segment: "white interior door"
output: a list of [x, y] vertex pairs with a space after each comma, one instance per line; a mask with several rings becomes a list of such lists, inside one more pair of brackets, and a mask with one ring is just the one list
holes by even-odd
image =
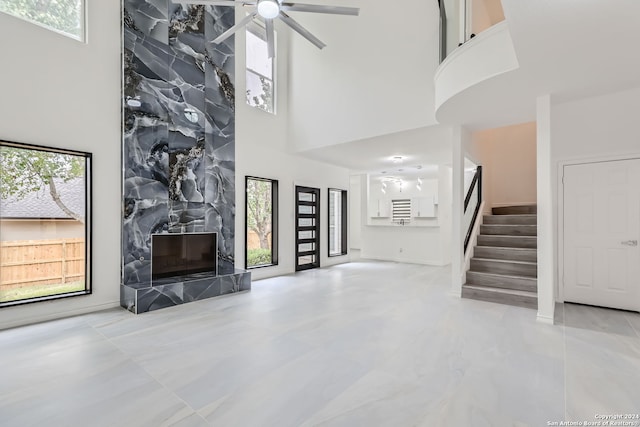
[[564, 301], [631, 310], [640, 311], [640, 159], [604, 162], [564, 166]]

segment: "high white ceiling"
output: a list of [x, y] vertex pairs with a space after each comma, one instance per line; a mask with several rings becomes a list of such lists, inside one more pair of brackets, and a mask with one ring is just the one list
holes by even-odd
[[398, 5], [381, 0], [313, 0], [308, 3], [328, 4], [360, 7], [360, 17], [300, 13], [294, 16], [306, 28], [328, 45], [321, 51], [301, 37], [294, 35], [291, 39], [289, 74], [289, 139], [296, 151], [308, 150], [428, 126], [435, 124], [433, 75], [438, 63], [439, 34], [438, 29], [439, 12], [436, 0], [404, 0]]
[[[426, 58], [437, 58], [437, 47], [433, 39], [437, 24], [432, 3], [425, 9], [423, 0], [413, 0], [387, 14], [379, 13], [389, 5], [379, 0], [344, 0], [340, 4], [361, 6], [361, 17], [336, 19], [330, 16], [306, 16], [299, 19], [328, 43], [326, 50], [318, 51], [301, 39], [293, 37], [292, 55], [290, 139], [294, 142], [294, 149], [302, 155], [348, 168], [353, 171], [378, 173], [395, 169], [391, 157], [403, 154], [405, 172], [430, 165], [450, 164], [450, 128], [433, 124], [433, 115], [422, 110], [434, 103], [431, 89], [435, 68], [423, 65], [418, 74], [414, 72]], [[536, 96], [550, 93], [554, 102], [595, 95], [640, 85], [640, 0], [502, 0], [505, 15], [521, 68], [472, 87], [456, 97], [456, 101], [444, 106], [443, 123], [483, 129], [535, 120]], [[418, 104], [411, 91], [411, 86], [420, 94]], [[332, 0], [317, 0], [317, 3], [338, 4]]]
[[[365, 172], [369, 173], [380, 174], [384, 171], [388, 174], [425, 177], [434, 173], [434, 166], [446, 164], [450, 165], [452, 160], [451, 141], [451, 128], [446, 126], [432, 126], [335, 145], [323, 147], [299, 153], [303, 156], [344, 167], [355, 173]], [[394, 156], [403, 156], [400, 163], [394, 161]]]

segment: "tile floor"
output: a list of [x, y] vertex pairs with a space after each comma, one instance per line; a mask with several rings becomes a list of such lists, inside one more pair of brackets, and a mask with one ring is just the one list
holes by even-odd
[[568, 304], [558, 306], [558, 325], [537, 324], [533, 310], [455, 298], [449, 295], [449, 269], [382, 262], [359, 262], [254, 282], [252, 292], [212, 299], [136, 316], [120, 309], [0, 331], [0, 425], [5, 426], [494, 426], [546, 426], [555, 421], [595, 421], [596, 414], [640, 413], [640, 314]]

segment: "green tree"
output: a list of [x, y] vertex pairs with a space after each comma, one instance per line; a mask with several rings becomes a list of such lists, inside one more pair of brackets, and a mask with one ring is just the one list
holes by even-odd
[[82, 0], [0, 0], [0, 11], [25, 19], [31, 20], [53, 28], [66, 33], [80, 37], [82, 29]]
[[[265, 78], [266, 77], [259, 76], [262, 88], [262, 92], [260, 95], [252, 97], [254, 105], [258, 108], [268, 112], [273, 112], [273, 94], [272, 85], [271, 81]], [[247, 91], [247, 99], [249, 102], [250, 95], [250, 91]]]
[[58, 207], [69, 216], [84, 223], [84, 218], [67, 207], [61, 199], [55, 180], [61, 180], [65, 182], [84, 175], [84, 159], [79, 156], [2, 146], [0, 150], [0, 195], [2, 199], [13, 198], [17, 200], [23, 199], [27, 194], [47, 188], [52, 198]]
[[259, 237], [261, 249], [270, 249], [269, 240], [269, 236], [271, 232], [271, 216], [272, 212], [271, 193], [271, 183], [266, 181], [251, 179], [247, 183], [247, 222], [248, 228], [255, 232]]

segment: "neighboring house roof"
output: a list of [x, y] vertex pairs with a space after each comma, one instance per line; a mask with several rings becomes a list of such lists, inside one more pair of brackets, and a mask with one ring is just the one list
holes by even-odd
[[[0, 218], [5, 219], [11, 218], [18, 219], [73, 219], [59, 208], [50, 195], [48, 186], [44, 186], [39, 190], [28, 194], [23, 198], [19, 200], [13, 197], [0, 200]], [[83, 178], [77, 178], [66, 182], [56, 179], [54, 181], [62, 202], [67, 208], [84, 218], [85, 210], [85, 184]]]

